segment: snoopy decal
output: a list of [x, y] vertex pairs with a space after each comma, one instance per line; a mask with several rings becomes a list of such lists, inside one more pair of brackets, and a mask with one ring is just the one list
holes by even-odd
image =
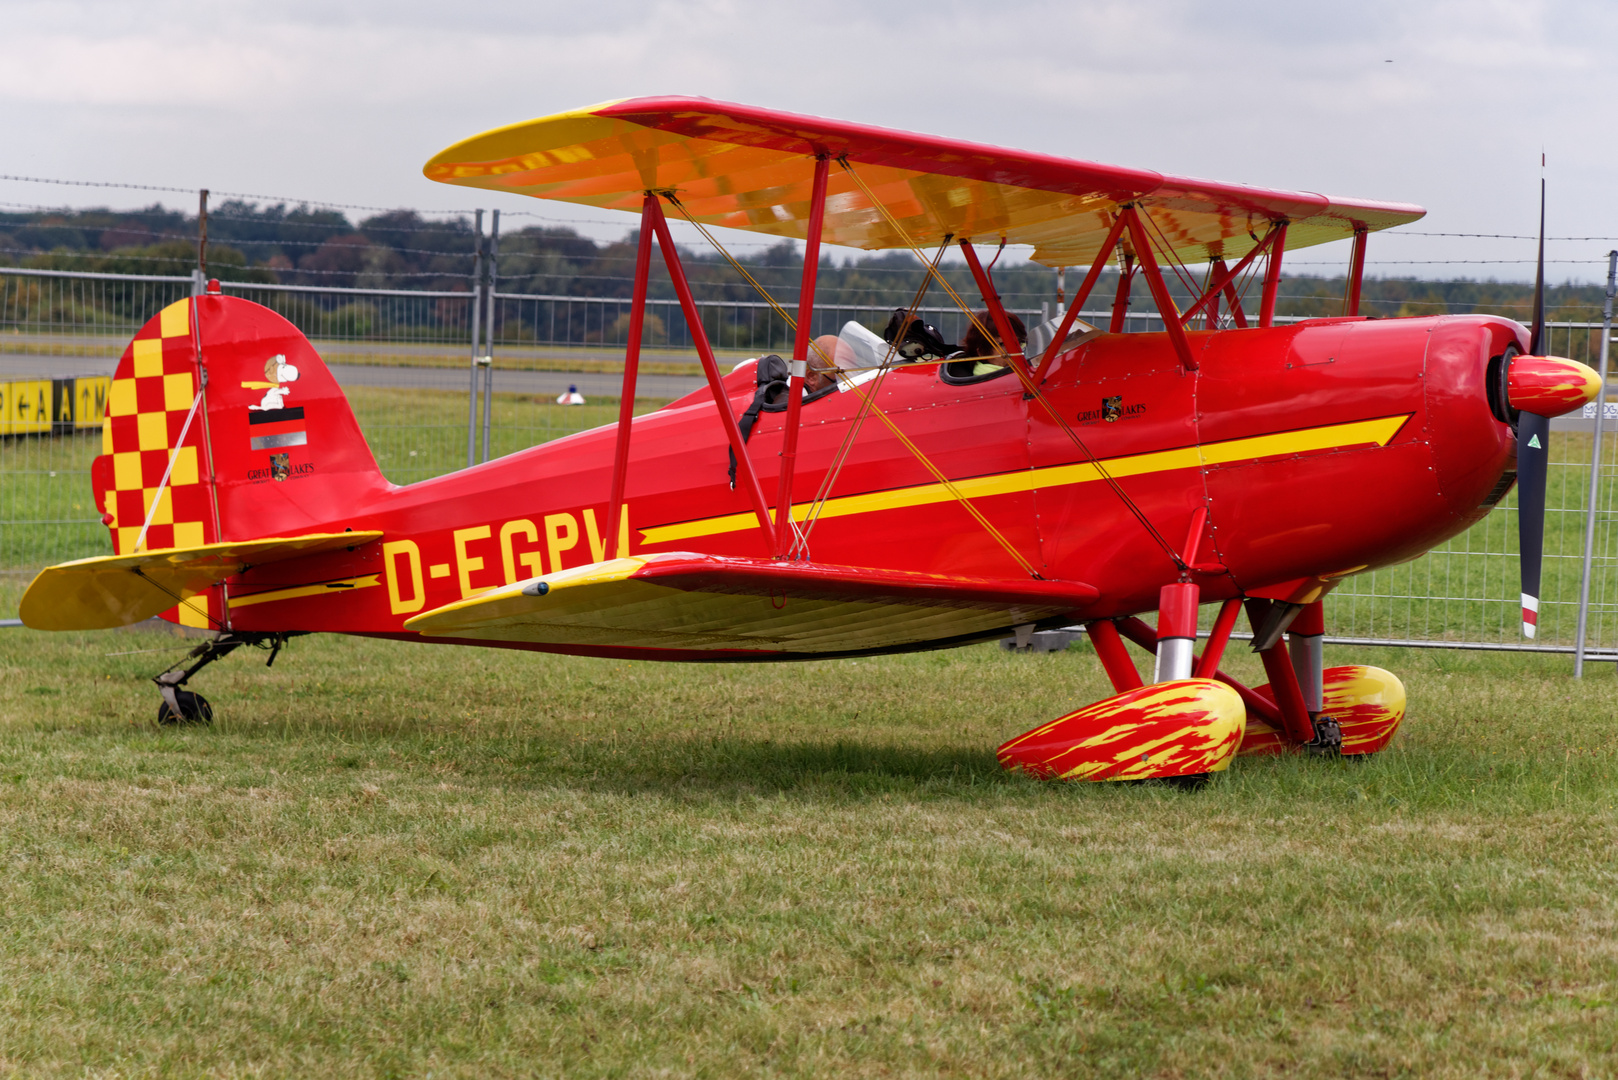
[[259, 404], [248, 406], [249, 410], [258, 411], [278, 410], [284, 407], [284, 400], [291, 390], [284, 384], [298, 381], [299, 371], [297, 367], [288, 363], [284, 355], [278, 354], [266, 360], [264, 370], [265, 382], [242, 382], [244, 389], [264, 389], [265, 393]]

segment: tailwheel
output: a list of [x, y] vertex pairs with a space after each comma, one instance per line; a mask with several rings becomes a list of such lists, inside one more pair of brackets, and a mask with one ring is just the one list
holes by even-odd
[[244, 645], [266, 649], [270, 654], [265, 665], [270, 667], [292, 633], [225, 633], [192, 649], [185, 658], [153, 679], [161, 695], [157, 718], [159, 726], [200, 724], [204, 725], [213, 723], [213, 707], [202, 695], [184, 688], [189, 679], [210, 664], [230, 654]]
[[1242, 738], [1245, 714], [1239, 695], [1225, 684], [1207, 679], [1183, 679], [1130, 689], [1068, 714], [1010, 740], [997, 749], [1001, 766], [1043, 778], [1073, 780], [1171, 781], [1180, 786], [1195, 788], [1206, 782], [1210, 774], [1227, 768]]
[[213, 720], [213, 709], [207, 699], [200, 694], [182, 689], [177, 689], [173, 691], [175, 700], [172, 705], [165, 697], [158, 706], [157, 722], [159, 726], [196, 725], [204, 725], [211, 724]]

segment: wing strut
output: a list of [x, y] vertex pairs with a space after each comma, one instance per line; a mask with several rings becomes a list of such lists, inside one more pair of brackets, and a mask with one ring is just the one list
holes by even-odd
[[[1182, 571], [1189, 571], [1177, 550], [1172, 547], [1141, 509], [1078, 436], [1060, 413], [1040, 391], [1037, 383], [1025, 366], [1011, 364], [1010, 368], [1024, 384], [1026, 393], [1040, 404], [1092, 465], [1166, 555]], [[876, 200], [864, 182], [846, 161], [839, 159], [842, 166], [918, 258], [925, 259], [920, 250], [885, 206]], [[1114, 307], [1112, 333], [1120, 332], [1123, 313], [1127, 310], [1127, 297], [1134, 266], [1132, 256], [1126, 252], [1123, 258], [1119, 295]], [[1025, 563], [1022, 558], [969, 502], [954, 489], [917, 450], [918, 457], [950, 490], [1020, 564]], [[971, 318], [971, 310], [946, 278], [936, 272], [936, 261], [928, 270], [962, 310]], [[888, 417], [877, 410], [878, 414], [895, 434], [908, 445], [908, 441]], [[1039, 576], [1030, 568], [1030, 576]]]
[[1162, 316], [1170, 340], [1186, 371], [1197, 371], [1198, 365], [1193, 356], [1176, 308], [1152, 251], [1150, 242], [1136, 206], [1132, 204], [1123, 208], [1122, 214], [1126, 221], [1135, 251], [1150, 290]]
[[738, 464], [747, 492], [765, 539], [766, 549], [772, 556], [776, 553], [774, 527], [770, 518], [769, 507], [741, 434], [687, 279], [658, 201], [654, 198], [646, 202], [646, 212], [656, 233], [659, 245], [716, 402], [716, 407]]
[[1258, 323], [1260, 327], [1267, 328], [1273, 326], [1274, 315], [1282, 260], [1284, 254], [1287, 231], [1287, 221], [1278, 221], [1272, 231], [1274, 238], [1270, 244], [1266, 260], [1266, 274], [1264, 282]]
[[[1262, 241], [1232, 268], [1227, 269], [1223, 259], [1215, 259], [1215, 273], [1212, 281], [1201, 297], [1189, 306], [1181, 316], [1182, 324], [1188, 323], [1205, 305], [1213, 302], [1217, 308], [1216, 299], [1222, 291], [1232, 305], [1232, 312], [1239, 315], [1240, 304], [1234, 285], [1236, 280], [1256, 258], [1268, 250], [1277, 235], [1273, 225]], [[1238, 317], [1238, 325], [1245, 327], [1245, 317]]]
[[[1248, 328], [1246, 316], [1242, 306], [1241, 298], [1233, 279], [1227, 277], [1223, 287], [1224, 293], [1233, 321], [1238, 328]], [[1217, 265], [1221, 270], [1224, 266], [1224, 260], [1217, 260]]]
[[1133, 278], [1137, 268], [1133, 253], [1126, 250], [1123, 255], [1115, 297], [1112, 308], [1109, 326], [1109, 333], [1123, 333], [1130, 299]]
[[977, 286], [987, 305], [1004, 353], [1013, 364], [1027, 364], [1027, 359], [1019, 345], [1003, 306], [1001, 299], [993, 284], [992, 279], [983, 269], [971, 241], [967, 238], [961, 238], [959, 244]]
[[788, 534], [792, 524], [792, 492], [804, 381], [807, 371], [807, 358], [812, 335], [812, 319], [830, 163], [829, 157], [821, 153], [816, 159], [794, 347], [790, 375], [777, 498], [775, 551], [778, 557], [785, 557], [789, 549]]
[[[853, 391], [862, 399], [858, 417], [850, 427], [843, 445], [823, 480], [814, 502], [822, 505], [841, 468], [841, 463], [867, 415], [875, 415], [916, 459], [963, 507], [1030, 577], [1039, 579], [1039, 573], [925, 454], [876, 404], [876, 393], [882, 383], [881, 375], [869, 387], [853, 386]], [[672, 191], [663, 195], [707, 238], [712, 245], [758, 292], [796, 333], [799, 323], [718, 242], [701, 223], [689, 214]], [[929, 266], [909, 311], [912, 317], [923, 300], [927, 282], [937, 280], [961, 304], [960, 298], [949, 286], [947, 279], [937, 274], [936, 258]], [[815, 523], [818, 512], [812, 509], [806, 517], [806, 527], [800, 534], [790, 554], [797, 558], [808, 559], [807, 537]], [[939, 248], [939, 259], [948, 245], [948, 239]], [[859, 178], [849, 170], [858, 184]], [[970, 311], [962, 304], [962, 311]], [[776, 535], [772, 532], [772, 544]]]
[[1035, 382], [1042, 382], [1055, 357], [1059, 354], [1080, 309], [1097, 283], [1105, 266], [1109, 261], [1126, 225], [1120, 215], [1115, 220], [1098, 254], [1092, 264], [1082, 284], [1075, 293], [1056, 334], [1047, 350], [1034, 376]]
[[652, 216], [657, 208], [657, 196], [648, 190], [644, 196], [636, 264], [614, 461], [609, 500], [607, 558], [611, 560], [627, 553], [619, 551], [619, 535], [627, 531], [619, 526], [624, 498], [629, 448], [648, 285], [652, 234]]
[[1363, 225], [1355, 230], [1351, 258], [1351, 267], [1344, 302], [1344, 316], [1358, 316], [1359, 310], [1364, 269], [1368, 230]]

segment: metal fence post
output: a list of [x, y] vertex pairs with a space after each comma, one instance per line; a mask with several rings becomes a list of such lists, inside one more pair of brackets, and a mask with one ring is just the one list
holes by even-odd
[[473, 266], [470, 323], [470, 379], [467, 456], [467, 468], [475, 464], [478, 386], [478, 365], [483, 279], [482, 267], [483, 251], [482, 230], [483, 210], [475, 211], [474, 238], [474, 262]]
[[490, 431], [493, 387], [493, 345], [495, 333], [495, 318], [497, 279], [497, 265], [500, 210], [495, 208], [492, 212], [486, 272], [487, 284], [486, 298], [487, 312], [484, 331], [485, 347], [481, 362], [484, 367], [482, 451], [482, 461], [487, 462], [490, 458]]
[[197, 264], [198, 276], [206, 281], [207, 275], [207, 251], [208, 239], [207, 234], [209, 189], [200, 189], [199, 196]]
[[1598, 373], [1600, 386], [1595, 397], [1593, 444], [1587, 502], [1580, 594], [1577, 615], [1574, 656], [1574, 677], [1582, 677], [1587, 631], [1595, 526], [1600, 485], [1601, 454], [1606, 394], [1606, 384], [1615, 295], [1618, 291], [1618, 250], [1610, 252], [1603, 316]]

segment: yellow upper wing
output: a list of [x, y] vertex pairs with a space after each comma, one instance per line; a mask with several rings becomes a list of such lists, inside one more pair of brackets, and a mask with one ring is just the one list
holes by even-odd
[[423, 172], [436, 181], [623, 210], [639, 210], [644, 191], [673, 191], [696, 219], [711, 224], [798, 239], [806, 235], [814, 157], [822, 153], [840, 161], [831, 169], [824, 237], [826, 242], [869, 249], [904, 247], [905, 239], [866, 194], [867, 188], [915, 244], [936, 245], [946, 236], [992, 238], [1034, 245], [1034, 260], [1050, 265], [1081, 265], [1095, 258], [1119, 205], [1136, 202], [1146, 212], [1162, 246], [1186, 264], [1212, 257], [1238, 258], [1253, 247], [1273, 222], [1287, 220], [1289, 250], [1413, 221], [1425, 214], [1420, 207], [1218, 183], [701, 99], [667, 97], [620, 100], [499, 128], [459, 142], [430, 159]]

